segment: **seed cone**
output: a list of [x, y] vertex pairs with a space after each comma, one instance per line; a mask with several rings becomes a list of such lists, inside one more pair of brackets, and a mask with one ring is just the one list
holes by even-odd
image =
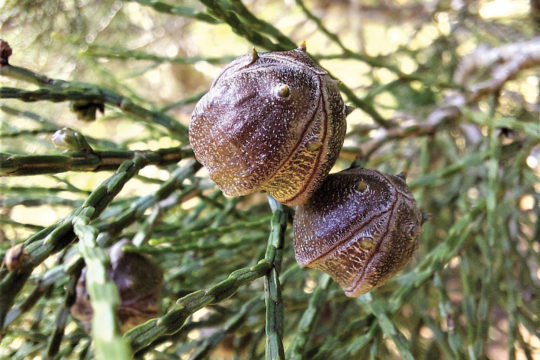
[[209, 91], [198, 103], [191, 117], [189, 135], [196, 158], [208, 169], [210, 176], [227, 196], [241, 196], [260, 190], [268, 191], [277, 201], [290, 205], [302, 204], [318, 188], [335, 162], [343, 144], [346, 126], [345, 117], [351, 111], [344, 104], [335, 81], [307, 55], [304, 47], [292, 51], [248, 54], [230, 63], [214, 81]]
[[417, 246], [422, 222], [422, 214], [418, 209], [415, 201], [407, 186], [403, 177], [385, 174], [379, 171], [357, 168], [353, 168], [334, 174], [329, 175], [322, 185], [306, 203], [297, 208], [293, 224], [295, 254], [297, 261], [301, 266], [319, 269], [329, 274], [342, 288], [348, 297], [356, 297], [369, 291], [374, 287], [381, 286], [409, 262]]
[[[163, 280], [163, 273], [160, 267], [149, 258], [140, 254], [123, 252], [122, 247], [130, 242], [121, 240], [111, 248], [110, 255], [111, 263], [107, 270], [107, 275], [117, 286], [121, 302], [117, 310], [117, 315], [121, 325], [121, 330], [124, 332], [152, 318], [157, 316]], [[71, 309], [72, 315], [83, 323], [86, 330], [90, 332], [93, 312], [88, 291], [86, 285], [86, 266], [82, 271], [76, 287], [76, 300]]]

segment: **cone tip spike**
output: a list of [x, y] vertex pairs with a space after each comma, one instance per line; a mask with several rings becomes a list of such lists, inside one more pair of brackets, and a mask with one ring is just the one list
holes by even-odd
[[257, 61], [259, 58], [258, 52], [256, 51], [255, 47], [252, 47], [251, 56], [251, 58], [250, 65]]
[[395, 175], [405, 181], [407, 177], [408, 173], [407, 170], [405, 170], [401, 171], [399, 174]]

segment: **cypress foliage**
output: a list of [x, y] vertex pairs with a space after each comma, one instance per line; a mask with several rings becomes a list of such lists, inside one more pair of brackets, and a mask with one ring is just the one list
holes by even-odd
[[[540, 335], [540, 107], [540, 26], [536, 1], [457, 1], [423, 2], [224, 0], [172, 2], [151, 0], [82, 2], [9, 0], [0, 5], [0, 219], [0, 358], [87, 359], [206, 359], [429, 359], [538, 358]], [[261, 51], [290, 50], [305, 40], [308, 54], [336, 78], [346, 103], [359, 109], [349, 116], [346, 142], [333, 172], [358, 164], [390, 173], [408, 172], [408, 184], [422, 210], [433, 217], [425, 225], [414, 260], [389, 283], [356, 299], [349, 299], [326, 274], [297, 266], [292, 248], [291, 221], [294, 211], [259, 193], [239, 198], [225, 198], [194, 159], [186, 134], [190, 113], [223, 65], [254, 47]], [[115, 284], [105, 274], [110, 261], [105, 249], [124, 238], [133, 242], [123, 250], [151, 256], [165, 271], [159, 316], [122, 334], [115, 312], [120, 301]], [[87, 281], [96, 318], [90, 333], [69, 312], [83, 265], [94, 273]]]

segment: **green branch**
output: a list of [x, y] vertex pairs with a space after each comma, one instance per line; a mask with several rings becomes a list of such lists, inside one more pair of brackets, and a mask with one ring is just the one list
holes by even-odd
[[[172, 174], [170, 179], [161, 184], [157, 191], [153, 194], [141, 197], [131, 204], [131, 206], [120, 214], [115, 220], [111, 221], [104, 220], [96, 222], [94, 226], [103, 237], [99, 243], [100, 246], [106, 246], [111, 245], [110, 241], [115, 234], [119, 233], [125, 228], [136, 221], [143, 216], [146, 210], [157, 204], [161, 201], [167, 198], [176, 190], [184, 188], [182, 184], [184, 180], [193, 175], [196, 171], [200, 169], [201, 165], [197, 161], [192, 161], [182, 167], [176, 169]], [[183, 192], [176, 199], [175, 204], [179, 203], [189, 193], [193, 191], [193, 186], [186, 186]], [[74, 258], [70, 262], [75, 265], [82, 262], [80, 256], [78, 259]], [[136, 240], [137, 236], [133, 238], [135, 244], [138, 246], [145, 240]], [[126, 249], [130, 248], [128, 245]], [[138, 250], [141, 248], [135, 248]]]
[[193, 64], [202, 61], [214, 64], [222, 64], [227, 63], [235, 59], [237, 56], [207, 57], [196, 56], [192, 57], [176, 57], [162, 56], [136, 50], [131, 50], [114, 47], [92, 45], [81, 54], [93, 57], [97, 57], [121, 60], [146, 60], [158, 63], [189, 64]]
[[190, 356], [189, 360], [198, 360], [207, 359], [212, 349], [216, 347], [224, 340], [227, 335], [232, 334], [241, 326], [245, 324], [250, 314], [259, 308], [261, 301], [260, 297], [258, 296], [243, 305], [238, 312], [227, 321], [220, 330], [216, 332], [209, 337], [205, 338], [195, 352]]
[[284, 349], [282, 340], [283, 336], [283, 303], [281, 293], [281, 288], [279, 278], [279, 274], [281, 266], [284, 240], [287, 223], [287, 213], [286, 208], [270, 196], [268, 196], [270, 207], [272, 208], [273, 216], [271, 222], [272, 229], [269, 236], [265, 259], [271, 261], [272, 267], [265, 277], [264, 283], [265, 287], [266, 321], [265, 329], [266, 335], [266, 360], [285, 359]]
[[[155, 205], [162, 200], [166, 199], [170, 195], [176, 190], [183, 188], [182, 182], [193, 174], [202, 167], [198, 162], [192, 161], [189, 163], [182, 167], [175, 169], [168, 180], [163, 183], [155, 193], [141, 197], [131, 204], [129, 208], [120, 213], [116, 219], [111, 221], [97, 223], [100, 233], [105, 231], [111, 234], [120, 232], [121, 230], [134, 222], [143, 215], [147, 209]], [[185, 192], [183, 196], [187, 195]]]
[[160, 111], [165, 112], [174, 108], [180, 107], [188, 104], [192, 104], [197, 102], [205, 95], [207, 91], [203, 91], [203, 92], [198, 93], [188, 97], [169, 104], [161, 108]]
[[86, 284], [90, 298], [93, 313], [92, 320], [92, 337], [95, 349], [95, 355], [97, 359], [131, 359], [130, 348], [120, 332], [116, 314], [116, 310], [120, 303], [120, 298], [116, 284], [107, 277], [107, 264], [109, 260], [104, 250], [98, 246], [96, 240], [99, 229], [89, 224], [94, 217], [95, 207], [86, 207], [82, 212], [73, 218], [74, 231], [79, 240], [79, 250], [83, 257], [86, 265]]
[[0, 271], [0, 324], [3, 324], [7, 313], [13, 304], [15, 298], [22, 288], [35, 268], [50, 256], [66, 247], [73, 242], [75, 237], [72, 220], [87, 208], [93, 208], [92, 219], [96, 218], [110, 203], [120, 191], [126, 182], [134, 176], [145, 164], [141, 157], [135, 157], [134, 159], [125, 161], [114, 174], [97, 187], [90, 195], [82, 206], [76, 209], [69, 215], [61, 221], [40, 231], [24, 242], [22, 259], [19, 266], [11, 271], [4, 269]]
[[262, 259], [256, 266], [242, 268], [233, 272], [224, 280], [206, 289], [193, 292], [179, 299], [173, 307], [164, 315], [157, 319], [153, 319], [128, 331], [124, 336], [127, 338], [134, 352], [146, 346], [159, 337], [165, 335], [173, 334], [180, 330], [188, 317], [198, 310], [206, 306], [219, 303], [233, 295], [240, 287], [266, 275], [273, 266], [267, 259]]
[[201, 254], [207, 251], [221, 250], [230, 248], [239, 250], [243, 246], [253, 246], [254, 243], [260, 240], [258, 237], [248, 237], [237, 240], [225, 242], [217, 240], [215, 242], [202, 244], [200, 240], [189, 242], [181, 245], [156, 247], [150, 246], [140, 246], [142, 247], [127, 246], [122, 249], [127, 252], [145, 253], [154, 254], [165, 254], [185, 252], [191, 250]]
[[350, 101], [357, 107], [371, 116], [374, 121], [385, 128], [389, 128], [394, 126], [394, 124], [387, 120], [382, 117], [379, 113], [374, 107], [372, 103], [360, 98], [354, 94], [354, 92], [342, 82], [338, 82], [338, 85], [341, 91], [346, 95], [348, 100]]
[[190, 230], [184, 231], [173, 236], [169, 236], [157, 238], [150, 241], [150, 245], [157, 245], [163, 243], [173, 244], [190, 240], [212, 236], [220, 236], [235, 231], [253, 229], [261, 228], [269, 222], [273, 217], [271, 216], [264, 216], [259, 219], [251, 221], [238, 221], [232, 224], [215, 228], [207, 228], [199, 230]]
[[60, 349], [65, 330], [66, 324], [69, 317], [70, 309], [76, 299], [76, 288], [83, 265], [82, 261], [78, 266], [73, 268], [73, 271], [71, 271], [64, 298], [64, 302], [58, 310], [55, 322], [55, 330], [50, 337], [47, 348], [47, 357], [53, 359]]
[[107, 104], [117, 108], [125, 113], [150, 124], [158, 124], [164, 127], [185, 144], [188, 140], [187, 134], [188, 130], [186, 126], [178, 122], [173, 118], [159, 111], [149, 110], [134, 103], [129, 99], [111, 90], [103, 88], [93, 84], [55, 79], [50, 78], [27, 69], [9, 65], [0, 67], [0, 76], [4, 76], [25, 81], [39, 86], [40, 89], [32, 91], [9, 87], [0, 87], [0, 98], [17, 99], [27, 102], [32, 102], [45, 100], [54, 102], [73, 101], [74, 110], [85, 119], [89, 116], [88, 111], [103, 110], [103, 104]]
[[400, 69], [395, 66], [387, 64], [377, 58], [371, 57], [367, 55], [358, 53], [351, 50], [345, 46], [338, 36], [338, 35], [328, 30], [319, 17], [315, 16], [307, 7], [302, 0], [296, 0], [296, 4], [300, 7], [304, 14], [316, 24], [320, 31], [326, 35], [333, 42], [340, 47], [343, 53], [336, 56], [334, 58], [344, 59], [345, 58], [353, 58], [375, 67], [385, 68], [393, 72], [401, 78], [408, 78], [409, 76], [401, 71]]
[[23, 314], [33, 308], [33, 307], [42, 297], [46, 293], [56, 284], [60, 282], [68, 274], [60, 267], [56, 267], [47, 271], [38, 282], [36, 286], [25, 300], [15, 306], [8, 312], [3, 325], [3, 329], [5, 329]]
[[24, 130], [5, 132], [0, 133], [0, 138], [10, 138], [26, 136], [30, 136], [34, 137], [37, 135], [42, 135], [51, 134], [59, 130], [59, 129], [60, 128], [57, 127], [53, 128], [44, 128], [40, 129]]
[[279, 323], [279, 314], [283, 312], [279, 287], [279, 281], [276, 276], [281, 262], [281, 253], [287, 216], [282, 206], [278, 204], [273, 210], [272, 229], [268, 242], [267, 251], [264, 259], [260, 260], [257, 265], [240, 269], [233, 272], [224, 280], [206, 289], [193, 292], [179, 299], [174, 307], [158, 319], [153, 319], [129, 331], [124, 335], [129, 341], [134, 352], [145, 347], [161, 336], [173, 334], [180, 330], [189, 316], [203, 307], [218, 303], [230, 297], [242, 286], [264, 276], [269, 276], [266, 293], [269, 299], [272, 299], [272, 304], [267, 304], [271, 317], [269, 335], [272, 339], [271, 347], [279, 352], [279, 343], [281, 343], [282, 325], [282, 319]]
[[298, 46], [289, 38], [285, 35], [277, 28], [270, 23], [265, 21], [258, 18], [251, 12], [250, 12], [240, 0], [230, 0], [231, 5], [234, 7], [234, 11], [247, 23], [255, 30], [269, 35], [275, 38], [282, 47], [289, 49], [293, 49]]
[[12, 155], [0, 153], [0, 176], [14, 176], [59, 173], [69, 171], [97, 171], [116, 170], [124, 161], [140, 157], [145, 165], [153, 165], [162, 166], [175, 163], [183, 159], [188, 158], [193, 156], [193, 151], [188, 148], [184, 149], [177, 147], [175, 148], [167, 148], [154, 151], [103, 151], [81, 152], [72, 152], [56, 155]]
[[316, 321], [322, 313], [322, 308], [325, 303], [328, 294], [327, 290], [332, 281], [330, 276], [326, 274], [322, 274], [320, 277], [320, 282], [310, 298], [309, 303], [302, 316], [298, 325], [292, 342], [287, 350], [287, 354], [286, 358], [292, 360], [300, 360], [305, 358], [304, 354], [306, 345], [310, 335], [314, 328]]
[[193, 18], [202, 21], [213, 24], [219, 23], [220, 21], [206, 13], [198, 11], [192, 8], [186, 6], [178, 5], [172, 5], [165, 3], [161, 1], [153, 0], [123, 0], [126, 1], [131, 1], [136, 2], [142, 5], [152, 7], [155, 11], [172, 15], [177, 15], [189, 18]]
[[[235, 0], [230, 1], [229, 7], [222, 6], [221, 3], [215, 0], [198, 0], [207, 7], [208, 11], [221, 19], [230, 26], [232, 31], [245, 38], [253, 44], [261, 47], [270, 51], [279, 51], [290, 50], [298, 46], [278, 29], [268, 22], [259, 19], [255, 16], [245, 7], [241, 1]], [[375, 122], [384, 127], [388, 128], [393, 126], [393, 124], [381, 116], [371, 103], [356, 96], [352, 90], [341, 82], [339, 86], [341, 90], [354, 105], [362, 110], [372, 117]], [[401, 73], [398, 69], [385, 64], [379, 60], [371, 58], [355, 53], [348, 49], [344, 48], [349, 57], [354, 57], [367, 62], [371, 65], [393, 69], [393, 71]], [[261, 33], [265, 33], [274, 37], [278, 43], [273, 42]], [[338, 38], [338, 44], [341, 44]]]
[[255, 30], [251, 23], [247, 22], [243, 22], [237, 13], [233, 9], [222, 7], [221, 2], [214, 0], [198, 0], [207, 7], [208, 11], [218, 18], [222, 20], [230, 26], [231, 30], [240, 36], [245, 38], [253, 44], [261, 47], [270, 51], [289, 50], [296, 47], [281, 43], [274, 43], [267, 37], [261, 34]]
[[399, 329], [396, 328], [392, 321], [391, 321], [383, 302], [379, 301], [372, 301], [371, 293], [370, 295], [369, 293], [362, 296], [359, 300], [365, 309], [377, 317], [377, 324], [381, 329], [387, 338], [391, 339], [394, 343], [397, 349], [400, 354], [400, 358], [408, 360], [413, 360], [414, 356], [410, 353], [411, 344]]

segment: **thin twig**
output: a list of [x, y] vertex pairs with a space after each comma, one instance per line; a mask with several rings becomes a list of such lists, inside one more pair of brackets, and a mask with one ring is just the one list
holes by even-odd
[[78, 112], [85, 112], [92, 108], [102, 110], [105, 103], [117, 108], [124, 112], [150, 124], [158, 124], [164, 127], [184, 143], [188, 143], [187, 127], [162, 112], [147, 109], [134, 103], [129, 99], [111, 90], [103, 88], [93, 84], [55, 79], [50, 78], [27, 69], [10, 65], [0, 67], [0, 76], [4, 76], [25, 81], [39, 86], [39, 90], [26, 90], [8, 87], [0, 87], [0, 98], [17, 99], [27, 102], [32, 102], [44, 100], [56, 102], [69, 101], [74, 101]]
[[283, 303], [281, 295], [281, 288], [279, 280], [279, 273], [280, 273], [285, 232], [287, 224], [287, 215], [286, 208], [270, 196], [268, 196], [269, 202], [273, 215], [271, 223], [272, 227], [269, 237], [265, 258], [272, 262], [272, 267], [269, 272], [265, 277], [265, 282], [266, 323], [265, 327], [266, 337], [266, 360], [285, 359], [283, 343]]
[[189, 148], [184, 148], [176, 147], [172, 148], [161, 149], [153, 151], [149, 150], [143, 151], [110, 151], [74, 152], [65, 153], [57, 155], [12, 155], [0, 153], [0, 176], [14, 176], [59, 173], [69, 171], [108, 171], [117, 169], [124, 161], [138, 157], [142, 158], [145, 165], [152, 165], [163, 166], [176, 163], [183, 159], [193, 157], [193, 151]]

